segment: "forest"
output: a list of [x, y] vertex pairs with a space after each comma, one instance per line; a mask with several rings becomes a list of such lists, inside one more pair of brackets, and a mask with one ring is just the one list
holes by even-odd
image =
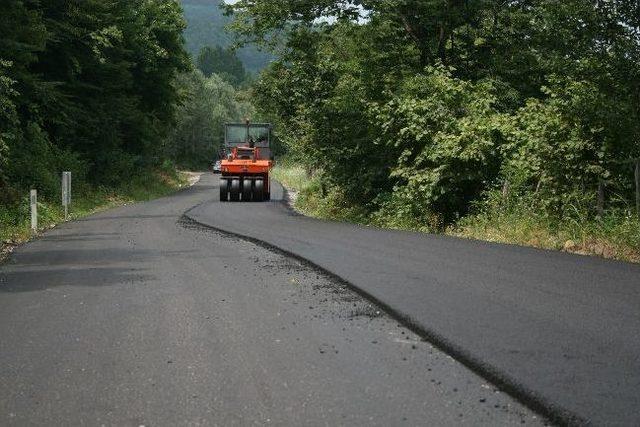
[[81, 2], [51, 1], [47, 2], [13, 0], [2, 3], [0, 53], [2, 60], [2, 89], [0, 93], [2, 141], [5, 151], [3, 167], [3, 202], [10, 203], [15, 196], [12, 190], [22, 190], [29, 187], [38, 188], [43, 196], [58, 195], [59, 170], [71, 170], [77, 182], [111, 185], [127, 179], [131, 172], [152, 165], [158, 154], [157, 142], [171, 128], [179, 95], [174, 83], [177, 74], [188, 70], [190, 66], [183, 44], [182, 33], [184, 26], [180, 8], [173, 2], [149, 2], [145, 1], [121, 2], [85, 1]]
[[235, 88], [247, 74], [233, 52], [212, 45], [208, 50], [220, 53], [226, 62], [221, 65], [236, 64], [226, 75], [219, 68], [202, 72], [194, 64], [186, 48], [184, 36], [186, 24], [180, 3], [175, 0], [150, 1], [94, 0], [71, 1], [8, 0], [0, 3], [0, 241], [23, 239], [28, 235], [28, 195], [30, 189], [37, 189], [42, 224], [57, 223], [61, 219], [60, 184], [62, 171], [71, 171], [73, 179], [73, 215], [82, 215], [101, 207], [151, 198], [172, 191], [182, 183], [175, 167], [204, 169], [215, 159], [221, 143], [223, 122], [252, 115], [252, 108]]
[[404, 0], [350, 1], [327, 0], [272, 3], [267, 0], [242, 0], [226, 6], [236, 35], [243, 42], [258, 43], [277, 52], [278, 59], [265, 70], [253, 87], [256, 108], [274, 122], [292, 167], [282, 172], [284, 179], [303, 184], [296, 203], [300, 209], [314, 215], [388, 227], [437, 232], [633, 259], [638, 259], [640, 232], [636, 202], [637, 159], [640, 155], [640, 3], [632, 0]]

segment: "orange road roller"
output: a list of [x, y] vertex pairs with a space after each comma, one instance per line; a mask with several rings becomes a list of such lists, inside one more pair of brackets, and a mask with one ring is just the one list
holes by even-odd
[[225, 151], [220, 167], [220, 201], [229, 201], [258, 202], [270, 200], [270, 184], [269, 175], [274, 162], [270, 151], [271, 125], [267, 123], [258, 123], [254, 124], [247, 121], [246, 123], [231, 123], [225, 124]]

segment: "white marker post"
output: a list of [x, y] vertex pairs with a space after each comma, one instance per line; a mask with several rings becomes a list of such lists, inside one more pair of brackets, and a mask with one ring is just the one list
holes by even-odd
[[31, 228], [33, 231], [37, 231], [38, 227], [37, 208], [37, 190], [33, 189], [30, 193], [30, 197], [31, 219]]
[[68, 208], [71, 202], [71, 172], [62, 172], [62, 204], [64, 208], [65, 214], [65, 221], [69, 220], [68, 219]]

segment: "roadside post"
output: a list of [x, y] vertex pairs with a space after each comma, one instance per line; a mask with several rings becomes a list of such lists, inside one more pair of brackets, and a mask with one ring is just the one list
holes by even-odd
[[31, 220], [31, 228], [33, 231], [37, 231], [38, 227], [37, 208], [37, 190], [33, 189], [32, 189], [30, 193], [30, 198]]
[[636, 159], [635, 160], [635, 169], [634, 173], [635, 177], [635, 195], [636, 213], [639, 217], [640, 215], [640, 158]]
[[71, 172], [66, 171], [62, 173], [62, 204], [64, 208], [65, 221], [68, 221], [68, 208], [71, 202]]

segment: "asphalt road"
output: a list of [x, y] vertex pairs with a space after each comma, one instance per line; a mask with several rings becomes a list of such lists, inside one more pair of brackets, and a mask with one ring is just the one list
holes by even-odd
[[[133, 426], [220, 425], [486, 425], [543, 424], [542, 418], [401, 324], [340, 281], [290, 257], [197, 224], [182, 215], [198, 203], [192, 215], [220, 226], [233, 226], [236, 231], [274, 235], [289, 223], [288, 239], [321, 254], [334, 251], [326, 244], [343, 242], [348, 230], [370, 233], [353, 227], [312, 221], [290, 215], [276, 202], [245, 206], [208, 203], [218, 192], [212, 176], [206, 176], [199, 185], [164, 199], [115, 209], [58, 227], [37, 240], [18, 248], [8, 262], [0, 266], [0, 425], [129, 425]], [[432, 283], [433, 273], [407, 281], [408, 271], [399, 276], [397, 270], [418, 256], [426, 266], [435, 252], [418, 253], [410, 239], [432, 239], [409, 235], [408, 251], [400, 260], [363, 240], [345, 241], [346, 249], [357, 255], [341, 260], [350, 272], [362, 272], [374, 265], [371, 278], [381, 270], [375, 263], [394, 267], [380, 278], [403, 296], [414, 282]], [[439, 313], [458, 313], [482, 288]], [[459, 259], [450, 278], [451, 283], [464, 279], [465, 259]], [[469, 313], [453, 322], [460, 327], [475, 316]], [[430, 298], [444, 304], [450, 296], [433, 294]], [[487, 299], [478, 298], [478, 310], [486, 310]], [[334, 230], [325, 235], [313, 234], [315, 230]], [[486, 328], [483, 332], [489, 339], [494, 332]], [[632, 306], [634, 296], [629, 295], [625, 303]], [[328, 254], [330, 260], [346, 252]], [[447, 270], [451, 259], [438, 267]], [[475, 331], [483, 325], [466, 324]], [[425, 295], [415, 295], [417, 304]]]
[[439, 236], [377, 229], [317, 220], [297, 215], [278, 201], [260, 204], [225, 203], [209, 200], [190, 210], [186, 215], [197, 222], [264, 242], [305, 259], [351, 284], [365, 294], [382, 303], [398, 317], [404, 318], [417, 331], [475, 370], [534, 407], [564, 422], [603, 425], [640, 425], [640, 266], [583, 256]]

